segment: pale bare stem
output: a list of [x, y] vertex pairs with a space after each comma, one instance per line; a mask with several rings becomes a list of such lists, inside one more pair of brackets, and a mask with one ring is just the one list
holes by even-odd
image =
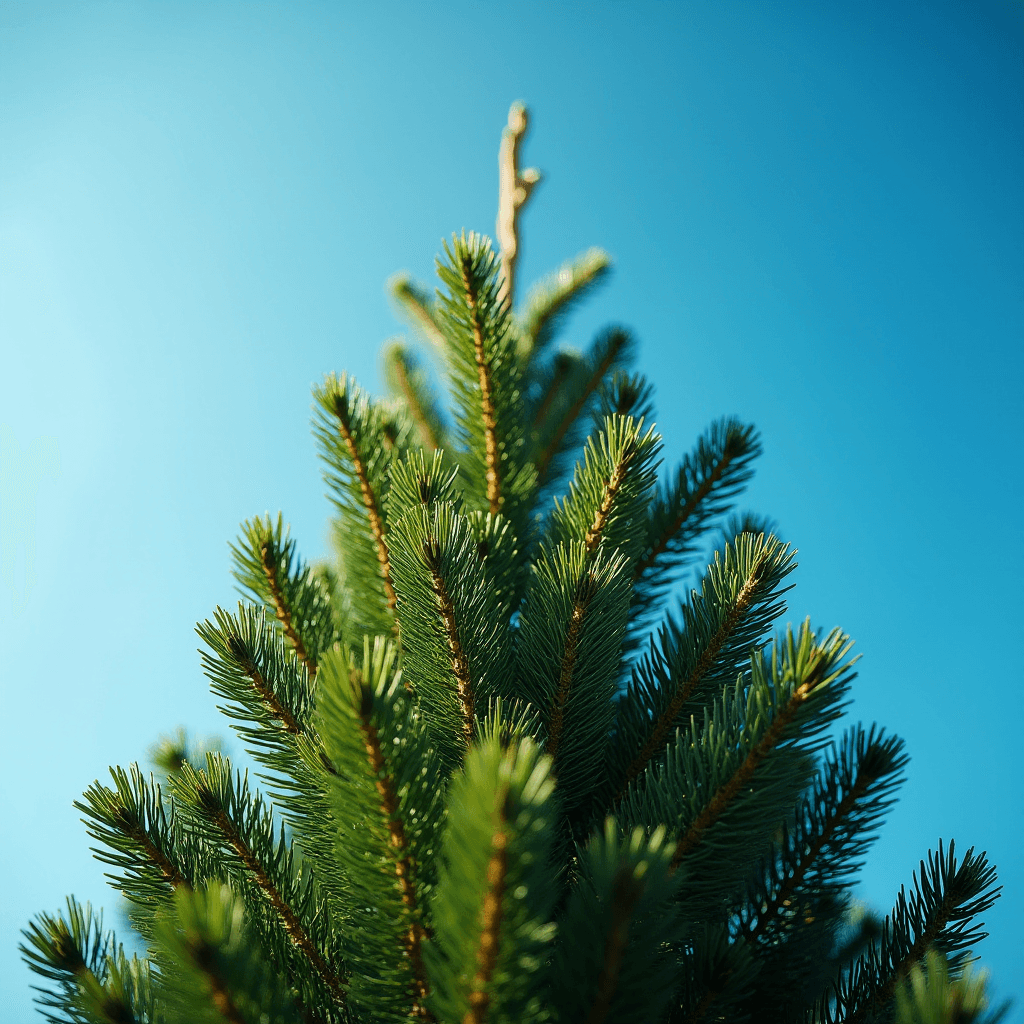
[[413, 994], [412, 1015], [415, 1019], [431, 1022], [436, 1020], [426, 1006], [429, 990], [421, 949], [426, 930], [420, 922], [414, 876], [415, 866], [404, 830], [393, 778], [387, 771], [378, 733], [369, 716], [369, 710], [364, 706], [359, 717], [364, 739], [364, 745], [372, 772], [376, 778], [375, 787], [380, 798], [380, 808], [389, 832], [389, 843], [395, 852], [395, 873], [400, 885], [403, 903], [409, 911], [411, 923], [404, 939], [405, 952], [412, 966], [413, 978]]
[[477, 951], [477, 971], [473, 981], [473, 990], [469, 998], [470, 1006], [463, 1019], [463, 1024], [483, 1024], [488, 1018], [490, 996], [486, 989], [492, 979], [500, 948], [500, 934], [503, 912], [502, 906], [507, 872], [507, 836], [502, 826], [503, 820], [492, 836], [490, 857], [487, 869], [487, 888], [482, 907], [482, 928]]
[[627, 791], [629, 785], [644, 769], [653, 757], [665, 746], [674, 723], [684, 705], [690, 698], [699, 683], [711, 669], [720, 651], [734, 631], [754, 599], [766, 560], [766, 550], [761, 555], [752, 567], [732, 606], [689, 674], [679, 685], [674, 696], [665, 709], [653, 723], [653, 727], [644, 745], [630, 765], [614, 799], [613, 806], [618, 804]]
[[519, 251], [518, 217], [540, 178], [540, 173], [535, 167], [519, 172], [519, 150], [528, 127], [528, 111], [522, 103], [512, 103], [509, 113], [507, 127], [503, 132], [499, 152], [499, 198], [496, 230], [501, 264], [502, 282], [499, 299], [512, 307], [514, 299], [515, 269]]

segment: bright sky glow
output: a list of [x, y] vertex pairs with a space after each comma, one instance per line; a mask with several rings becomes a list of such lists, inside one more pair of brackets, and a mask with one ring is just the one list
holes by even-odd
[[348, 369], [376, 390], [380, 342], [401, 330], [384, 299], [383, 281], [402, 267], [429, 284], [441, 237], [463, 227], [494, 232], [497, 138], [511, 100], [526, 99], [535, 117], [524, 158], [546, 173], [524, 218], [523, 284], [594, 244], [616, 258], [614, 278], [572, 323], [569, 339], [583, 343], [610, 319], [633, 327], [641, 342], [639, 364], [655, 381], [668, 458], [678, 459], [713, 418], [733, 412], [758, 424], [767, 450], [744, 506], [773, 516], [801, 554], [788, 618], [844, 627], [863, 653], [852, 716], [904, 735], [912, 758], [908, 781], [865, 870], [859, 895], [883, 912], [938, 837], [989, 850], [1005, 887], [980, 950], [1000, 993], [1018, 999], [1010, 1020], [1024, 1020], [1024, 811], [1018, 755], [1024, 733], [1021, 536], [1024, 349], [1024, 19], [1018, 2], [656, 3], [58, 3], [0, 4], [0, 494], [0, 622], [3, 628], [0, 991], [10, 1024], [32, 1021], [28, 974], [14, 952], [20, 928], [72, 892], [119, 915], [71, 802], [112, 763], [128, 764], [178, 724], [231, 739], [200, 670], [193, 624], [234, 599], [226, 545], [245, 516], [283, 509], [307, 558], [324, 553], [327, 507], [308, 429], [310, 385], [328, 371]]

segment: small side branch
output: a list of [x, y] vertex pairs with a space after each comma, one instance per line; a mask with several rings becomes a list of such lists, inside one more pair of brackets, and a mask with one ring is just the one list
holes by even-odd
[[280, 702], [253, 659], [246, 644], [238, 636], [228, 636], [228, 642], [231, 652], [252, 683], [253, 687], [272, 716], [278, 720], [285, 731], [293, 735], [299, 735], [303, 731], [291, 713]]
[[463, 740], [468, 747], [473, 737], [475, 705], [469, 662], [461, 642], [453, 603], [440, 569], [440, 552], [432, 541], [426, 541], [423, 546], [423, 556], [425, 564], [431, 575], [432, 587], [443, 624], [443, 630], [449, 651], [450, 659], [463, 719]]
[[757, 769], [782, 739], [787, 728], [796, 716], [800, 707], [820, 682], [824, 667], [823, 661], [793, 693], [785, 705], [778, 713], [760, 741], [751, 747], [746, 756], [728, 781], [716, 791], [713, 797], [680, 838], [672, 859], [670, 870], [674, 872], [685, 857], [699, 846], [706, 832], [722, 815], [740, 792], [749, 786]]
[[623, 958], [629, 938], [629, 928], [632, 915], [642, 893], [642, 886], [631, 877], [628, 870], [620, 869], [614, 885], [612, 919], [605, 943], [602, 967], [597, 986], [598, 990], [585, 1024], [604, 1024], [610, 1009], [619, 978]]
[[563, 729], [565, 708], [571, 688], [575, 664], [577, 659], [580, 639], [587, 610], [595, 589], [595, 579], [588, 572], [579, 582], [571, 613], [562, 655], [559, 681], [551, 713], [549, 736], [546, 747], [546, 752], [554, 758], [557, 754]]
[[266, 872], [259, 860], [222, 807], [214, 793], [205, 787], [199, 792], [204, 804], [228, 844], [242, 862], [259, 888], [278, 916], [291, 942], [305, 957], [319, 978], [331, 993], [340, 1008], [346, 1007], [345, 989], [342, 980], [325, 960], [306, 932], [296, 914]]
[[308, 652], [294, 625], [293, 619], [278, 574], [277, 556], [272, 543], [268, 542], [261, 546], [261, 555], [263, 567], [274, 604], [275, 614], [283, 629], [297, 656], [306, 666], [311, 678], [316, 676], [317, 668], [316, 660]]
[[639, 559], [634, 570], [634, 582], [638, 581], [646, 571], [652, 567], [684, 525], [707, 498], [734, 460], [734, 453], [727, 447], [721, 459], [707, 476], [695, 490], [666, 529], [655, 541], [643, 558]]
[[395, 851], [395, 873], [401, 889], [403, 903], [409, 911], [411, 922], [405, 941], [406, 954], [412, 967], [414, 992], [412, 1015], [415, 1019], [433, 1022], [435, 1019], [426, 1006], [429, 988], [422, 958], [423, 927], [420, 922], [415, 883], [415, 867], [399, 812], [399, 805], [393, 779], [388, 772], [377, 730], [370, 719], [369, 708], [364, 704], [360, 716], [360, 724], [370, 768], [376, 778], [375, 787], [380, 798], [380, 810], [387, 824], [390, 845]]
[[538, 480], [545, 481], [551, 461], [557, 453], [566, 435], [592, 395], [598, 390], [605, 376], [614, 364], [623, 348], [630, 338], [624, 331], [616, 330], [602, 357], [594, 366], [591, 374], [575, 400], [566, 411], [543, 449], [538, 455], [536, 461]]
[[390, 557], [384, 529], [384, 522], [377, 497], [370, 483], [366, 467], [354, 439], [349, 420], [347, 402], [334, 401], [334, 411], [338, 424], [339, 432], [349, 453], [359, 484], [363, 502], [369, 521], [381, 574], [387, 606], [392, 611], [397, 607], [397, 597], [392, 585], [390, 566]]
[[650, 735], [630, 765], [614, 799], [615, 806], [621, 801], [631, 783], [646, 767], [651, 760], [666, 744], [673, 725], [682, 709], [702, 679], [712, 668], [719, 653], [737, 627], [754, 598], [761, 579], [761, 572], [766, 563], [766, 549], [755, 563], [729, 611], [687, 678], [680, 683], [672, 699], [654, 722]]
[[487, 497], [490, 513], [495, 514], [501, 511], [503, 501], [499, 471], [500, 455], [497, 434], [497, 424], [493, 393], [492, 372], [485, 348], [479, 298], [469, 274], [469, 268], [464, 261], [462, 268], [462, 278], [466, 301], [472, 321], [475, 360], [478, 374], [485, 445], [485, 462]]
[[499, 299], [513, 307], [516, 263], [519, 255], [519, 216], [541, 176], [535, 167], [519, 172], [519, 150], [528, 127], [528, 112], [523, 103], [512, 103], [509, 113], [507, 128], [503, 131], [498, 160], [499, 166], [499, 198], [496, 231], [500, 252], [502, 283]]

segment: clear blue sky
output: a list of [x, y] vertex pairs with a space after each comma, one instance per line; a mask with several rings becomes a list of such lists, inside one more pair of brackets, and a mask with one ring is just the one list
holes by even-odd
[[746, 505], [774, 516], [802, 554], [788, 617], [844, 626], [863, 654], [852, 715], [904, 735], [913, 758], [907, 784], [870, 859], [859, 895], [883, 911], [939, 836], [989, 850], [1006, 887], [981, 950], [999, 992], [1019, 999], [1012, 1020], [1024, 1017], [1024, 846], [1021, 535], [1024, 326], [1024, 20], [1019, 3], [824, 3], [72, 4], [0, 3], [0, 278], [3, 697], [0, 988], [7, 1021], [30, 1021], [28, 974], [15, 957], [17, 933], [34, 911], [57, 909], [68, 891], [117, 911], [71, 803], [112, 762], [127, 764], [176, 724], [228, 736], [200, 670], [192, 624], [233, 598], [227, 543], [245, 516], [283, 509], [307, 557], [323, 554], [327, 508], [308, 430], [310, 385], [326, 371], [347, 369], [379, 388], [378, 343], [398, 330], [382, 284], [399, 267], [429, 281], [441, 236], [461, 227], [493, 230], [498, 133], [511, 99], [525, 98], [535, 114], [526, 156], [547, 175], [524, 219], [524, 282], [594, 243], [615, 255], [615, 278], [571, 325], [580, 343], [608, 319], [632, 325], [641, 340], [640, 366], [658, 382], [659, 418], [670, 457], [680, 457], [712, 418], [735, 412], [761, 427], [766, 451]]

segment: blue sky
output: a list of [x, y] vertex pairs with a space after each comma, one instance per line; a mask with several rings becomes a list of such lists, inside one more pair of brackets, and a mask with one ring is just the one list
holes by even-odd
[[399, 331], [382, 284], [398, 268], [428, 282], [442, 236], [462, 228], [494, 230], [497, 136], [511, 100], [525, 98], [535, 115], [525, 157], [546, 174], [524, 219], [524, 283], [595, 243], [615, 256], [615, 277], [572, 323], [567, 340], [583, 344], [606, 321], [630, 324], [640, 339], [639, 366], [654, 378], [668, 458], [680, 458], [711, 419], [731, 412], [759, 425], [766, 451], [744, 505], [773, 516], [801, 556], [788, 618], [844, 627], [863, 653], [851, 716], [904, 735], [912, 757], [908, 781], [863, 874], [859, 896], [883, 912], [939, 837], [989, 850], [1005, 886], [980, 950], [1000, 993], [1018, 998], [1012, 1020], [1023, 1020], [1024, 800], [1020, 786], [1022, 591], [1021, 529], [1024, 329], [1024, 21], [1019, 3], [520, 3], [512, 4], [0, 4], [0, 427], [2, 692], [7, 724], [2, 759], [0, 986], [9, 1021], [31, 1021], [27, 973], [14, 952], [20, 927], [71, 892], [117, 911], [71, 802], [112, 763], [128, 764], [175, 725], [228, 736], [200, 670], [193, 624], [233, 598], [227, 543], [244, 517], [282, 508], [307, 558], [324, 553], [327, 507], [309, 433], [309, 387], [327, 371], [347, 369], [379, 389], [378, 344]]

